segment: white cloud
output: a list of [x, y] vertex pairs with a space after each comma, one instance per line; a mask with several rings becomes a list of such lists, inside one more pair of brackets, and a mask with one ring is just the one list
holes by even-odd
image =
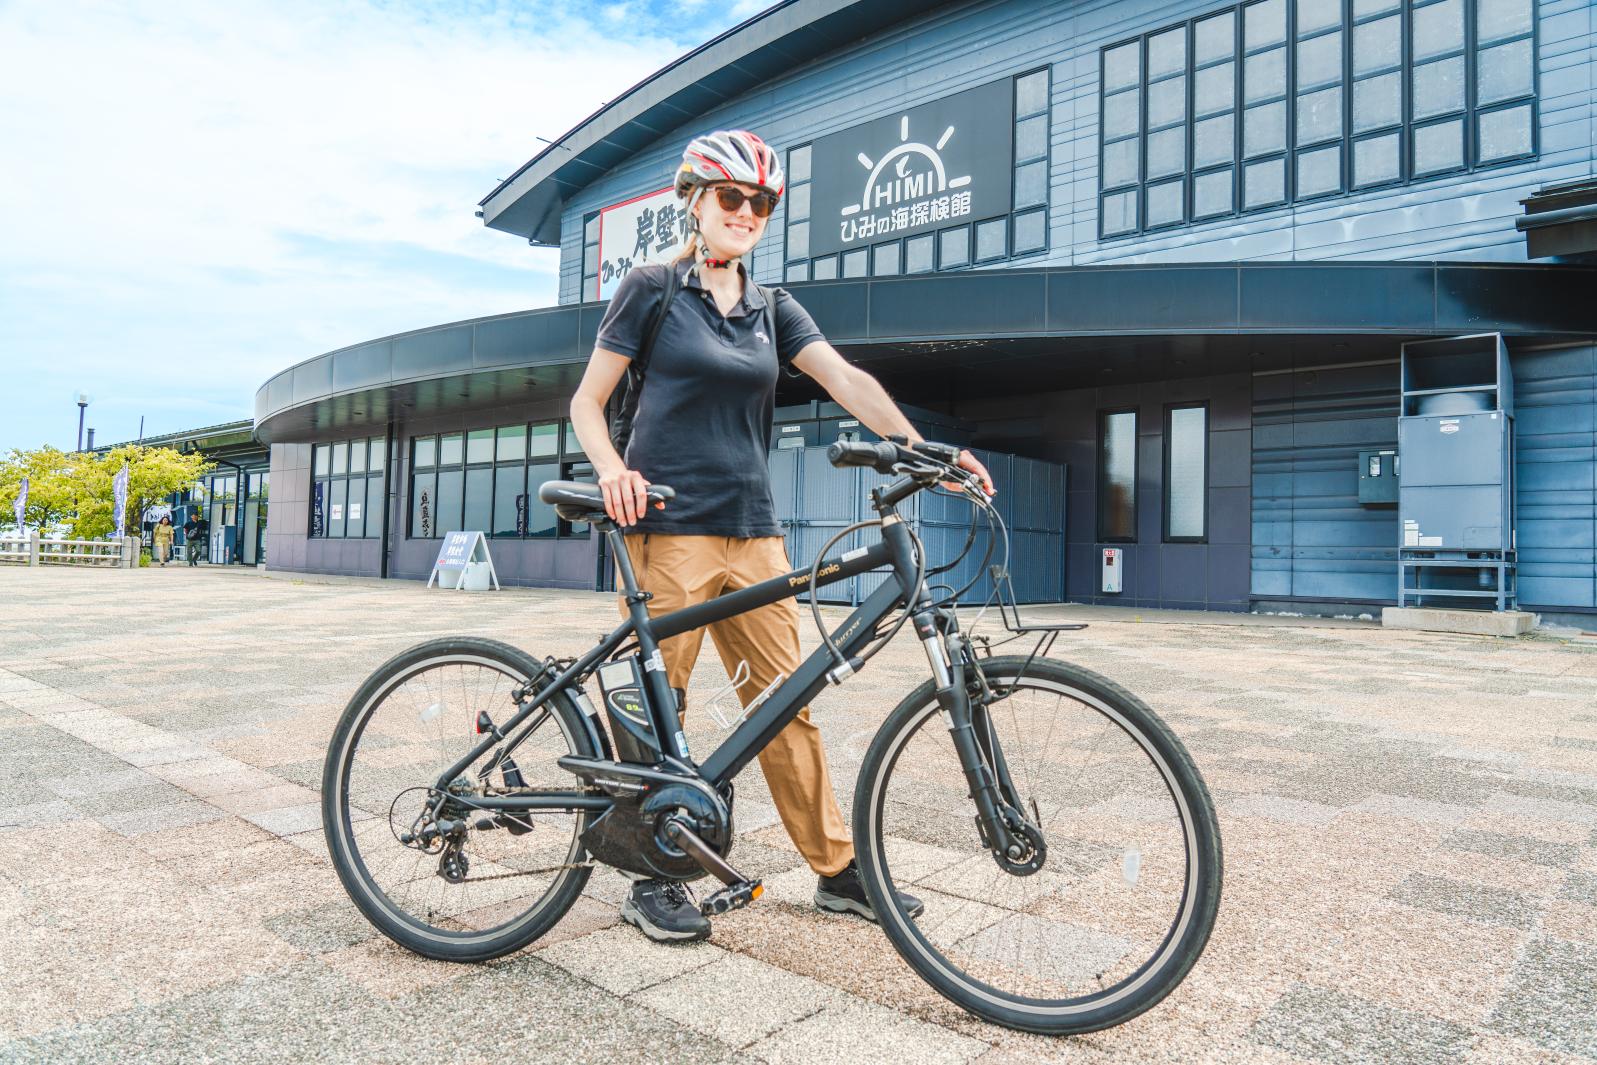
[[0, 448], [63, 440], [63, 416], [40, 422], [31, 408], [62, 401], [80, 384], [96, 393], [102, 440], [134, 435], [139, 410], [158, 406], [183, 424], [151, 424], [151, 431], [183, 428], [198, 407], [221, 418], [248, 416], [255, 389], [272, 373], [323, 350], [408, 328], [555, 302], [556, 254], [482, 227], [474, 203], [553, 137], [702, 38], [678, 42], [670, 20], [634, 19], [625, 32], [585, 21], [587, 7], [568, 5], [394, 7], [375, 0], [115, 3], [22, 0], [0, 6], [0, 137], [9, 157], [0, 177], [0, 365], [28, 387], [0, 397]]

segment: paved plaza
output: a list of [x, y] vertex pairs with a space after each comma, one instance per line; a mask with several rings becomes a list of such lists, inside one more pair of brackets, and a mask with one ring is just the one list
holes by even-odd
[[[0, 569], [0, 1061], [755, 1062], [1017, 1063], [1042, 1061], [1557, 1062], [1597, 1060], [1597, 639], [1543, 634], [1515, 641], [1382, 630], [1368, 623], [1071, 610], [1093, 626], [1062, 639], [1056, 651], [1142, 694], [1183, 737], [1216, 795], [1227, 873], [1218, 924], [1206, 954], [1180, 989], [1158, 1008], [1119, 1029], [1067, 1040], [1021, 1035], [974, 1021], [919, 982], [871, 924], [811, 908], [812, 880], [778, 824], [755, 765], [739, 780], [737, 864], [766, 879], [766, 898], [718, 921], [706, 944], [654, 946], [616, 918], [625, 881], [603, 870], [557, 930], [524, 952], [474, 968], [422, 960], [375, 934], [348, 902], [325, 855], [317, 793], [323, 752], [337, 715], [360, 680], [391, 654], [423, 638], [458, 633], [493, 635], [545, 656], [581, 653], [615, 617], [607, 595], [529, 590], [471, 596], [398, 582], [314, 583], [252, 572], [169, 569], [138, 572]], [[846, 812], [860, 758], [887, 711], [926, 674], [920, 647], [903, 635], [853, 683], [826, 692], [815, 706]], [[726, 680], [708, 646], [693, 687], [700, 699]], [[700, 714], [687, 730], [696, 751], [712, 745], [718, 730]]]

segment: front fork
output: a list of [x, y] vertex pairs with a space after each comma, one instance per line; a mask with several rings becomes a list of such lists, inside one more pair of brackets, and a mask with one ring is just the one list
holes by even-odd
[[925, 605], [912, 618], [932, 670], [939, 711], [950, 734], [977, 811], [976, 823], [982, 841], [1001, 865], [1018, 873], [1034, 871], [1033, 858], [1040, 862], [1042, 843], [1040, 827], [1028, 820], [1009, 773], [1003, 753], [988, 719], [988, 707], [972, 700], [966, 668], [975, 668], [966, 643], [951, 617]]

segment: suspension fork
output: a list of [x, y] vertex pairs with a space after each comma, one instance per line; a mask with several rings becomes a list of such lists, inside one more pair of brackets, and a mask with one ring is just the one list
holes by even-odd
[[[943, 616], [930, 606], [928, 595], [918, 605], [912, 621], [926, 653], [934, 677], [935, 695], [941, 715], [948, 729], [966, 779], [970, 796], [977, 809], [976, 822], [982, 843], [996, 853], [1003, 854], [1020, 845], [1011, 831], [1010, 823], [1019, 823], [1023, 816], [1013, 797], [1014, 791], [994, 735], [984, 721], [980, 734], [974, 726], [972, 704], [966, 681], [966, 668], [962, 637], [951, 628], [945, 635], [939, 623]], [[986, 707], [977, 707], [984, 718]]]

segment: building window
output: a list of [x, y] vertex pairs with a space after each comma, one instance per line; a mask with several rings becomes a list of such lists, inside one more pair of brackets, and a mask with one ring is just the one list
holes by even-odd
[[1164, 539], [1168, 542], [1204, 542], [1207, 536], [1207, 440], [1207, 406], [1202, 403], [1169, 407], [1166, 411], [1164, 441]]
[[415, 437], [412, 442], [409, 537], [419, 539], [440, 538], [450, 531], [481, 531], [493, 538], [550, 538], [573, 535], [570, 527], [558, 521], [553, 508], [537, 499], [538, 487], [546, 481], [583, 476], [590, 472], [567, 420], [506, 425], [460, 433]]
[[[811, 185], [811, 146], [806, 144], [789, 150], [785, 173], [787, 182], [784, 198], [786, 216], [784, 228], [785, 251], [784, 262], [806, 267], [809, 256], [810, 201]], [[796, 265], [789, 265], [786, 272], [790, 281], [807, 279], [794, 276]]]
[[1516, 161], [1536, 154], [1535, 0], [1254, 0], [1102, 49], [1100, 88], [1100, 237], [1104, 239]]
[[314, 445], [309, 535], [313, 538], [376, 538], [382, 535], [382, 514], [386, 460], [386, 439], [382, 436]]
[[[1019, 255], [1046, 250], [1048, 188], [1050, 175], [1051, 97], [1050, 68], [1044, 68], [1015, 77], [1014, 173], [1012, 215], [1016, 238], [1000, 255]], [[988, 239], [997, 247], [1007, 241], [1010, 219], [1000, 219], [1004, 232]], [[981, 245], [981, 230], [978, 226], [977, 235], [978, 249]]]
[[1103, 412], [1100, 417], [1097, 503], [1098, 521], [1098, 541], [1103, 542], [1134, 542], [1136, 538], [1136, 515], [1135, 498], [1137, 455], [1137, 416], [1135, 411]]
[[583, 230], [582, 277], [579, 301], [596, 300], [600, 298], [599, 283], [600, 256], [599, 251], [600, 227], [600, 214], [596, 212], [585, 216]]

